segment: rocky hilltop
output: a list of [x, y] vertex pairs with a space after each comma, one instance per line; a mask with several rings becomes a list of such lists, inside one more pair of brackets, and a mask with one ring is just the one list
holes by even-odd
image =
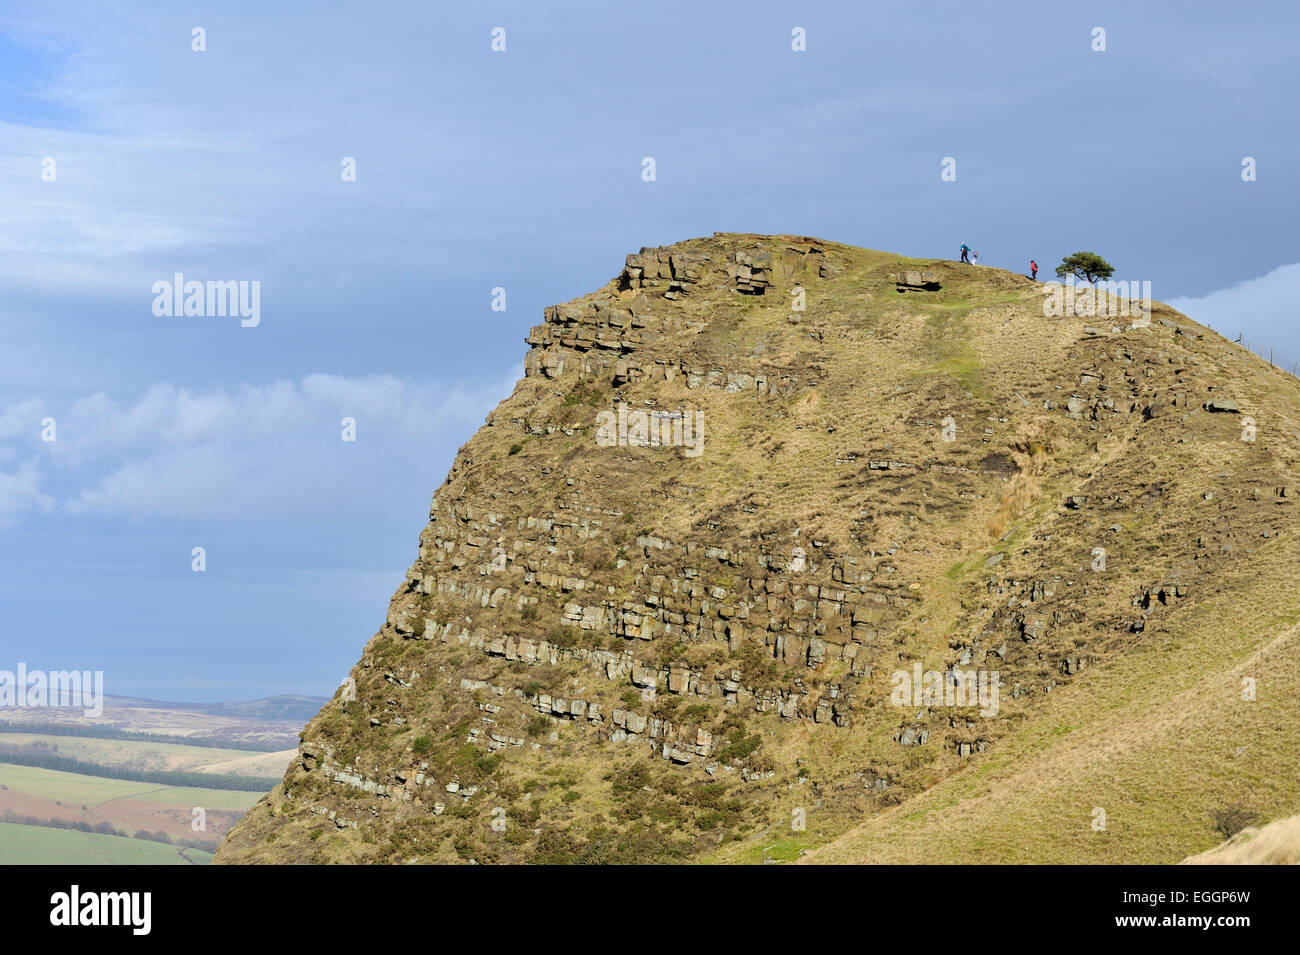
[[299, 759], [223, 843], [217, 862], [528, 862], [821, 861], [1175, 861], [1220, 843], [1213, 813], [1240, 805], [1265, 820], [1300, 810], [1300, 756], [1295, 746], [1300, 586], [1294, 503], [1300, 494], [1300, 382], [1167, 307], [1100, 296], [1100, 314], [1056, 314], [1043, 284], [993, 268], [904, 258], [805, 237], [718, 234], [636, 253], [605, 288], [548, 310], [527, 339], [526, 375], [461, 451], [433, 502], [415, 560], [347, 682], [303, 731]]

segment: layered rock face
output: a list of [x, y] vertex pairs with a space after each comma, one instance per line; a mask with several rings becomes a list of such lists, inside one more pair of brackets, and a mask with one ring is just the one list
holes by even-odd
[[[1117, 672], [1153, 636], [1176, 634], [1191, 608], [1208, 606], [1247, 627], [1225, 595], [1295, 567], [1297, 383], [1170, 309], [1047, 317], [1043, 285], [994, 269], [916, 260], [795, 236], [716, 235], [629, 255], [622, 272], [600, 291], [549, 309], [527, 338], [526, 376], [457, 455], [384, 623], [333, 700], [304, 728], [299, 759], [223, 844], [217, 862], [571, 862], [764, 861], [833, 842], [869, 816], [899, 812], [937, 782], [985, 772], [1018, 739], [1097, 671]], [[1132, 853], [1188, 852], [1138, 832]], [[1283, 617], [1299, 605], [1285, 588], [1269, 597]]]

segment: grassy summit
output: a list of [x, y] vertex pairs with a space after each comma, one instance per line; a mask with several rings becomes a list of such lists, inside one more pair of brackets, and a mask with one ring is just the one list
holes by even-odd
[[[305, 727], [299, 760], [224, 842], [215, 862], [617, 862], [813, 860], [820, 861], [1175, 861], [1219, 843], [1210, 813], [1242, 805], [1266, 820], [1298, 811], [1300, 783], [1293, 737], [1300, 595], [1295, 516], [1300, 382], [1157, 302], [1148, 317], [1045, 317], [1043, 284], [996, 269], [913, 259], [796, 236], [719, 235], [637, 253], [604, 289], [551, 309], [530, 336], [525, 378], [462, 449], [433, 505], [417, 556], [345, 688]], [[980, 673], [1001, 688], [995, 705], [894, 693], [917, 662], [923, 671]], [[635, 446], [638, 420], [672, 440], [686, 422], [703, 434], [703, 448]], [[630, 422], [629, 440], [597, 442], [600, 420]]]

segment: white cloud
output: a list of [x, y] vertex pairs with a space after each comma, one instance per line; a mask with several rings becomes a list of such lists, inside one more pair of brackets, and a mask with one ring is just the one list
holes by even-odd
[[54, 499], [41, 491], [38, 469], [35, 461], [27, 461], [11, 473], [0, 471], [0, 527], [8, 526], [18, 514], [30, 511], [47, 511], [54, 506]]
[[28, 432], [34, 436], [39, 433], [42, 404], [39, 400], [28, 398], [0, 408], [0, 441], [11, 439]]
[[1265, 357], [1272, 348], [1275, 363], [1289, 370], [1300, 358], [1300, 337], [1296, 333], [1297, 304], [1300, 300], [1300, 263], [1280, 266], [1266, 274], [1202, 296], [1171, 299], [1168, 304], [1233, 341], [1241, 334], [1252, 350], [1263, 350]]
[[[0, 520], [54, 508], [76, 515], [203, 520], [261, 520], [354, 516], [373, 513], [396, 493], [432, 494], [457, 448], [480, 425], [485, 414], [510, 391], [516, 377], [475, 388], [444, 386], [384, 376], [356, 378], [314, 373], [300, 380], [195, 392], [166, 383], [155, 384], [133, 400], [122, 402], [102, 392], [75, 399], [64, 412], [54, 411], [29, 398], [0, 409], [0, 461], [13, 460], [38, 448], [37, 455], [12, 473], [0, 472]], [[47, 413], [57, 418], [57, 441], [41, 443], [39, 421]], [[356, 442], [342, 441], [342, 418], [356, 419]]]

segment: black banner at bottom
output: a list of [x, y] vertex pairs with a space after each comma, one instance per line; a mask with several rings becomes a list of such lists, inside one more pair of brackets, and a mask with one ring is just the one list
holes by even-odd
[[185, 944], [200, 939], [306, 940], [325, 930], [342, 938], [392, 919], [410, 919], [409, 928], [433, 917], [443, 932], [463, 917], [467, 929], [482, 930], [485, 914], [500, 912], [491, 925], [493, 942], [517, 925], [521, 938], [534, 941], [577, 919], [588, 932], [606, 918], [614, 930], [625, 933], [630, 912], [660, 910], [676, 932], [693, 925], [716, 929], [718, 915], [729, 910], [728, 923], [743, 916], [746, 896], [766, 910], [763, 927], [780, 931], [779, 912], [788, 912], [792, 931], [806, 932], [809, 902], [829, 916], [848, 903], [883, 928], [894, 917], [905, 934], [916, 933], [918, 915], [966, 932], [977, 928], [970, 919], [989, 919], [1019, 934], [1037, 928], [1083, 940], [1097, 938], [1184, 939], [1193, 932], [1227, 945], [1261, 928], [1274, 934], [1290, 924], [1295, 874], [1285, 867], [843, 867], [806, 867], [803, 875], [785, 874], [732, 871], [723, 887], [714, 869], [701, 884], [702, 867], [647, 871], [566, 872], [519, 868], [459, 867], [454, 871], [417, 867], [302, 867], [111, 868], [87, 867], [12, 867], [3, 905], [9, 940], [35, 935], [98, 937], [128, 946], [153, 940]]

